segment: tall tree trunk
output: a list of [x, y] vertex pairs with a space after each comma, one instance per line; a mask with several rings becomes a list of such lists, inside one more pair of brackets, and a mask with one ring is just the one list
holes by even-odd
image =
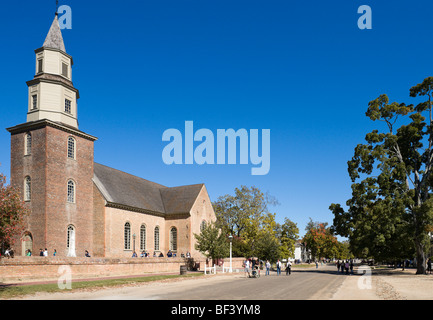
[[426, 270], [425, 261], [426, 263], [425, 256], [424, 247], [421, 241], [417, 236], [415, 239], [415, 243], [417, 259], [417, 269], [416, 274], [425, 274]]

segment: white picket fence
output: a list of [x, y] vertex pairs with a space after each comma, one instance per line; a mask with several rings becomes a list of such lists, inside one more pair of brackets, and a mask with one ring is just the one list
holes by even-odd
[[[210, 274], [217, 274], [217, 272], [226, 273], [230, 273], [230, 267], [227, 267], [223, 264], [221, 267], [214, 264], [212, 267], [208, 267], [205, 265], [204, 269], [204, 273], [205, 275]], [[240, 269], [232, 269], [233, 274], [234, 272], [239, 273], [240, 271]]]

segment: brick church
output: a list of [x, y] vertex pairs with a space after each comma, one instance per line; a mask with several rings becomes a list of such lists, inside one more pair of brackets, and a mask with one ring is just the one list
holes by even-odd
[[194, 249], [195, 240], [194, 233], [200, 233], [201, 228], [216, 218], [205, 185], [201, 184], [173, 187], [167, 187], [94, 162], [94, 143], [97, 138], [78, 129], [77, 108], [79, 93], [72, 81], [73, 58], [66, 52], [57, 15], [57, 13], [42, 47], [36, 50], [36, 75], [28, 83], [28, 109], [26, 122], [7, 129], [11, 135], [11, 184], [18, 189], [30, 213], [26, 220], [25, 230], [19, 237], [14, 248], [17, 255], [24, 255], [30, 249], [33, 255], [39, 255], [39, 249], [47, 248], [50, 257], [56, 249], [57, 256], [82, 257], [87, 249], [92, 257], [131, 257], [134, 250], [138, 254], [144, 250], [150, 254], [166, 254], [169, 249], [178, 255], [189, 252], [196, 258], [201, 254]]

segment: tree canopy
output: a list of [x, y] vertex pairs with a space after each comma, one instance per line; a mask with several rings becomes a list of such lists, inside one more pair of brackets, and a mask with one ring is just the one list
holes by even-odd
[[282, 257], [287, 258], [293, 256], [294, 252], [294, 247], [299, 231], [295, 223], [286, 218], [283, 226], [276, 222], [275, 218], [276, 214], [269, 211], [269, 207], [278, 205], [278, 201], [272, 196], [267, 193], [264, 193], [256, 187], [241, 186], [241, 188], [236, 188], [234, 195], [225, 195], [218, 198], [213, 204], [217, 219], [217, 226], [227, 235], [233, 235], [233, 255], [237, 256], [250, 257], [254, 256], [260, 259], [275, 261]]
[[24, 228], [24, 219], [28, 212], [20, 198], [18, 191], [11, 186], [6, 184], [6, 177], [0, 173], [0, 247], [3, 247], [4, 245], [13, 246], [17, 234], [20, 234]]
[[431, 196], [431, 190], [433, 183], [433, 124], [432, 109], [433, 77], [429, 77], [409, 90], [409, 96], [420, 100], [416, 105], [389, 101], [388, 95], [383, 94], [368, 104], [366, 116], [373, 121], [381, 121], [384, 125], [383, 130], [376, 129], [366, 135], [365, 139], [366, 143], [357, 145], [353, 157], [348, 163], [348, 170], [352, 183], [352, 196], [346, 203], [348, 210], [343, 209], [340, 204], [331, 204], [330, 209], [334, 214], [333, 227], [338, 234], [348, 237], [353, 251], [379, 259], [411, 258], [416, 252], [417, 264], [417, 273], [425, 273], [425, 254], [429, 247], [429, 233], [432, 229], [433, 221], [433, 200]]

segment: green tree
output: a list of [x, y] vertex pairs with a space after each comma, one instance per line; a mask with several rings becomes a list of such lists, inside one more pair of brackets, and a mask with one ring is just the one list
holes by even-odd
[[[382, 121], [385, 125], [385, 131], [375, 130], [365, 136], [366, 144], [360, 144], [356, 147], [354, 156], [348, 163], [348, 170], [352, 183], [352, 198], [347, 201], [347, 211], [342, 208], [340, 204], [331, 204], [330, 209], [334, 214], [334, 228], [338, 234], [348, 237], [352, 247], [359, 251], [368, 248], [368, 255], [392, 258], [409, 254], [412, 248], [416, 251], [417, 265], [417, 274], [425, 274], [425, 254], [429, 247], [428, 233], [432, 229], [433, 215], [433, 201], [431, 195], [431, 190], [433, 183], [433, 124], [432, 109], [433, 77], [429, 77], [419, 84], [410, 89], [410, 96], [421, 100], [416, 106], [395, 102], [389, 103], [389, 98], [385, 93], [369, 103], [366, 115], [373, 121]], [[396, 121], [403, 121], [399, 127]]]
[[283, 224], [280, 229], [279, 237], [280, 241], [280, 247], [281, 257], [287, 258], [294, 257], [295, 244], [299, 236], [299, 230], [296, 224], [286, 217]]
[[18, 191], [10, 185], [6, 185], [6, 177], [0, 173], [0, 248], [6, 246], [13, 246], [17, 236], [24, 230], [24, 221], [28, 211], [20, 197]]
[[195, 248], [205, 255], [205, 256], [214, 260], [219, 259], [226, 258], [229, 254], [229, 246], [228, 235], [224, 234], [213, 222], [207, 225], [201, 232], [200, 234], [194, 234], [196, 240]]
[[247, 257], [255, 255], [256, 247], [260, 238], [263, 234], [263, 230], [272, 230], [270, 226], [272, 219], [268, 208], [269, 206], [278, 204], [278, 201], [267, 193], [264, 193], [256, 187], [251, 187], [241, 186], [241, 188], [235, 188], [235, 195], [225, 195], [218, 198], [213, 204], [214, 209], [217, 219], [217, 225], [222, 229], [225, 234], [231, 234], [234, 236], [233, 247], [233, 253], [239, 256], [245, 256]]

